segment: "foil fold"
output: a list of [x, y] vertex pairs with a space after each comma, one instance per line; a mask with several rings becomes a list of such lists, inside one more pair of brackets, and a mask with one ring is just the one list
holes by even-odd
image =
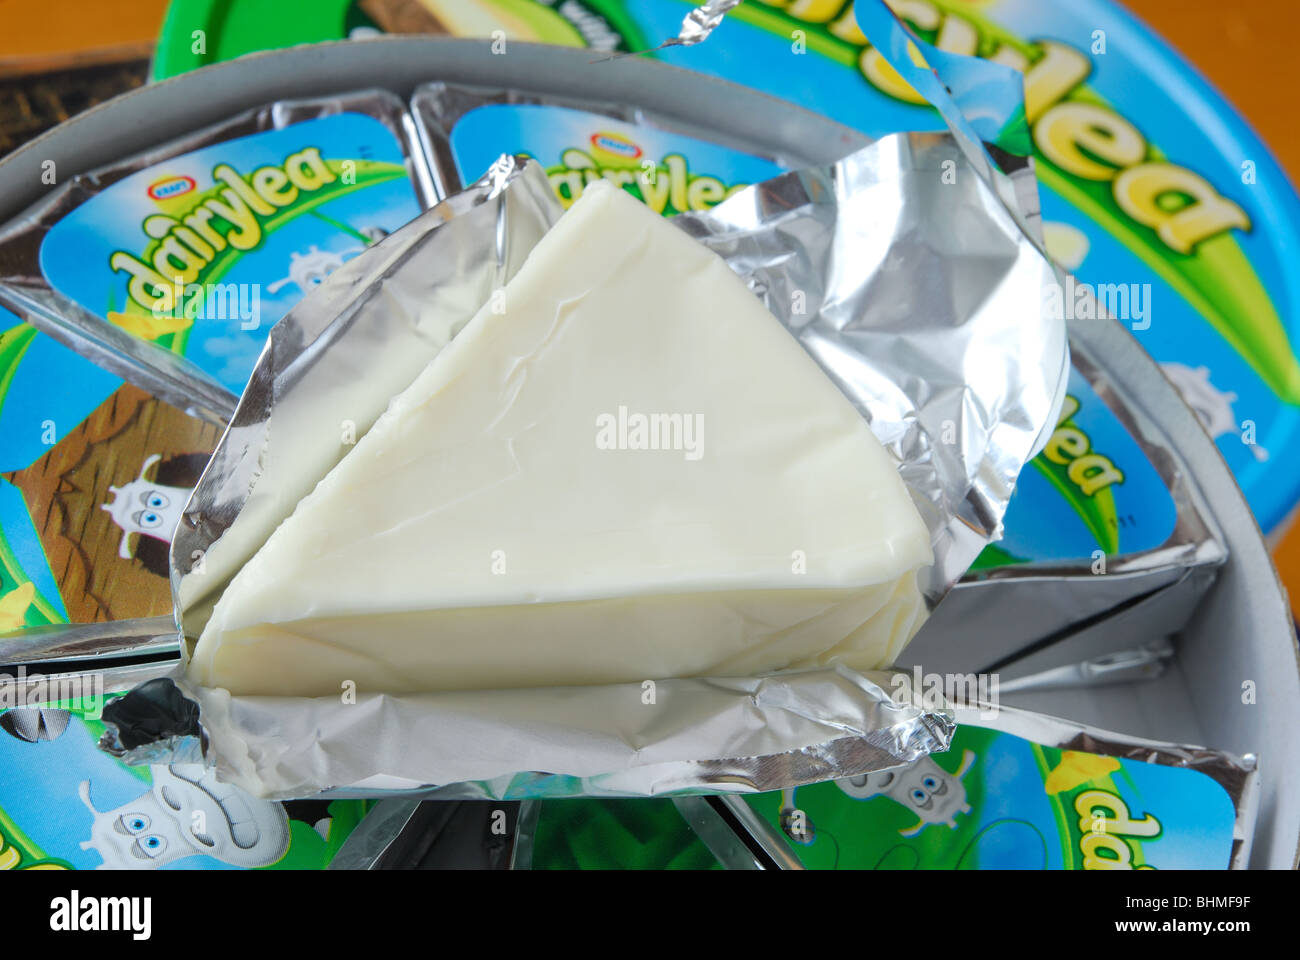
[[726, 13], [738, 6], [741, 0], [710, 0], [688, 12], [683, 21], [677, 37], [670, 39], [664, 45], [694, 45], [708, 38], [721, 23]]
[[901, 475], [931, 533], [936, 562], [923, 577], [923, 590], [932, 609], [986, 545], [1002, 536], [1002, 517], [1021, 469], [1045, 444], [1063, 398], [1070, 363], [1064, 325], [1043, 312], [1043, 291], [1055, 282], [1055, 272], [949, 134], [904, 133], [887, 136], [832, 165], [791, 172], [742, 191], [709, 211], [678, 214], [672, 221], [724, 258], [776, 315], [869, 421], [874, 433], [899, 462]]
[[260, 797], [285, 798], [314, 794], [328, 784], [334, 796], [416, 795], [441, 798], [506, 800], [544, 796], [651, 796], [688, 793], [755, 792], [890, 767], [947, 747], [955, 727], [947, 707], [927, 704], [914, 694], [907, 674], [859, 674], [842, 666], [763, 677], [656, 681], [649, 701], [645, 684], [493, 691], [460, 691], [409, 696], [365, 695], [346, 706], [328, 698], [233, 697], [225, 690], [193, 690], [221, 779]]

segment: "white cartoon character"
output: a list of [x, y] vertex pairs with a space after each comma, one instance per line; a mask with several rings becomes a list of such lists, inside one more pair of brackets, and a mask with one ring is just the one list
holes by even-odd
[[[1210, 370], [1204, 366], [1193, 368], [1174, 362], [1161, 363], [1162, 370], [1178, 391], [1184, 401], [1196, 414], [1212, 438], [1228, 435], [1241, 437], [1232, 406], [1238, 398], [1234, 392], [1221, 392], [1210, 383]], [[1263, 462], [1268, 459], [1268, 453], [1261, 445], [1250, 443], [1250, 448], [1257, 461]]]
[[184, 506], [192, 492], [192, 488], [159, 485], [148, 480], [145, 475], [162, 457], [156, 454], [149, 457], [142, 466], [138, 478], [120, 487], [110, 485], [109, 492], [115, 497], [111, 504], [102, 504], [101, 508], [110, 513], [116, 523], [123, 531], [118, 555], [124, 559], [131, 559], [134, 553], [130, 540], [130, 534], [142, 534], [169, 543], [182, 515]]
[[362, 248], [351, 248], [338, 253], [321, 250], [313, 244], [306, 254], [291, 253], [291, 257], [288, 276], [270, 284], [267, 289], [273, 296], [289, 284], [296, 285], [304, 295], [308, 293], [322, 282], [330, 274], [344, 265], [346, 258], [361, 252]]
[[232, 786], [218, 782], [212, 769], [199, 764], [151, 765], [153, 789], [113, 810], [97, 811], [90, 798], [90, 781], [81, 781], [79, 795], [94, 817], [90, 840], [80, 844], [83, 850], [94, 849], [104, 861], [98, 869], [155, 869], [188, 856], [205, 855], [235, 866], [249, 868], [269, 866], [279, 860], [289, 847], [288, 817], [281, 805], [252, 797]]
[[957, 815], [971, 812], [962, 779], [976, 760], [974, 751], [964, 750], [961, 763], [955, 774], [948, 774], [927, 755], [906, 766], [836, 781], [841, 790], [854, 799], [865, 800], [882, 794], [907, 808], [919, 818], [915, 826], [899, 830], [902, 837], [914, 837], [931, 824], [945, 824], [955, 830]]

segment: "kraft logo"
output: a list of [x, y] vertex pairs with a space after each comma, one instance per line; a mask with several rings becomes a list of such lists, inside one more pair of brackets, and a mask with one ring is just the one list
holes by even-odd
[[591, 135], [590, 142], [594, 148], [632, 160], [639, 158], [643, 152], [637, 144], [629, 139], [618, 134], [606, 132]]
[[157, 181], [149, 186], [147, 192], [150, 197], [157, 201], [169, 199], [183, 195], [195, 189], [196, 181], [188, 176], [180, 175], [165, 178]]

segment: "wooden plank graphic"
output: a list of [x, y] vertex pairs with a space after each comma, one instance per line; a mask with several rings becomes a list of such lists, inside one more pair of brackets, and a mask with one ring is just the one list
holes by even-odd
[[[72, 622], [88, 622], [160, 615], [171, 611], [171, 595], [167, 572], [167, 553], [172, 524], [159, 525], [154, 534], [124, 531], [117, 516], [136, 517], [138, 522], [178, 516], [184, 498], [197, 480], [220, 436], [217, 427], [199, 422], [132, 385], [123, 385], [30, 467], [2, 475], [21, 490]], [[121, 497], [132, 499], [129, 509], [105, 510]], [[154, 504], [167, 503], [153, 512], [147, 502], [152, 492]]]

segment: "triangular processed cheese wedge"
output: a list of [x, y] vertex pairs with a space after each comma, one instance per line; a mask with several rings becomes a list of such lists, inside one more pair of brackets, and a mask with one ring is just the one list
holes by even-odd
[[932, 559], [928, 535], [891, 459], [850, 402], [720, 258], [620, 190], [598, 182], [545, 235], [515, 277], [435, 358], [232, 580], [196, 646], [189, 673], [194, 683], [250, 695], [337, 695], [350, 680], [360, 692], [404, 692], [645, 681], [682, 676], [741, 676], [838, 660], [861, 670], [889, 664], [926, 616], [915, 574]]

